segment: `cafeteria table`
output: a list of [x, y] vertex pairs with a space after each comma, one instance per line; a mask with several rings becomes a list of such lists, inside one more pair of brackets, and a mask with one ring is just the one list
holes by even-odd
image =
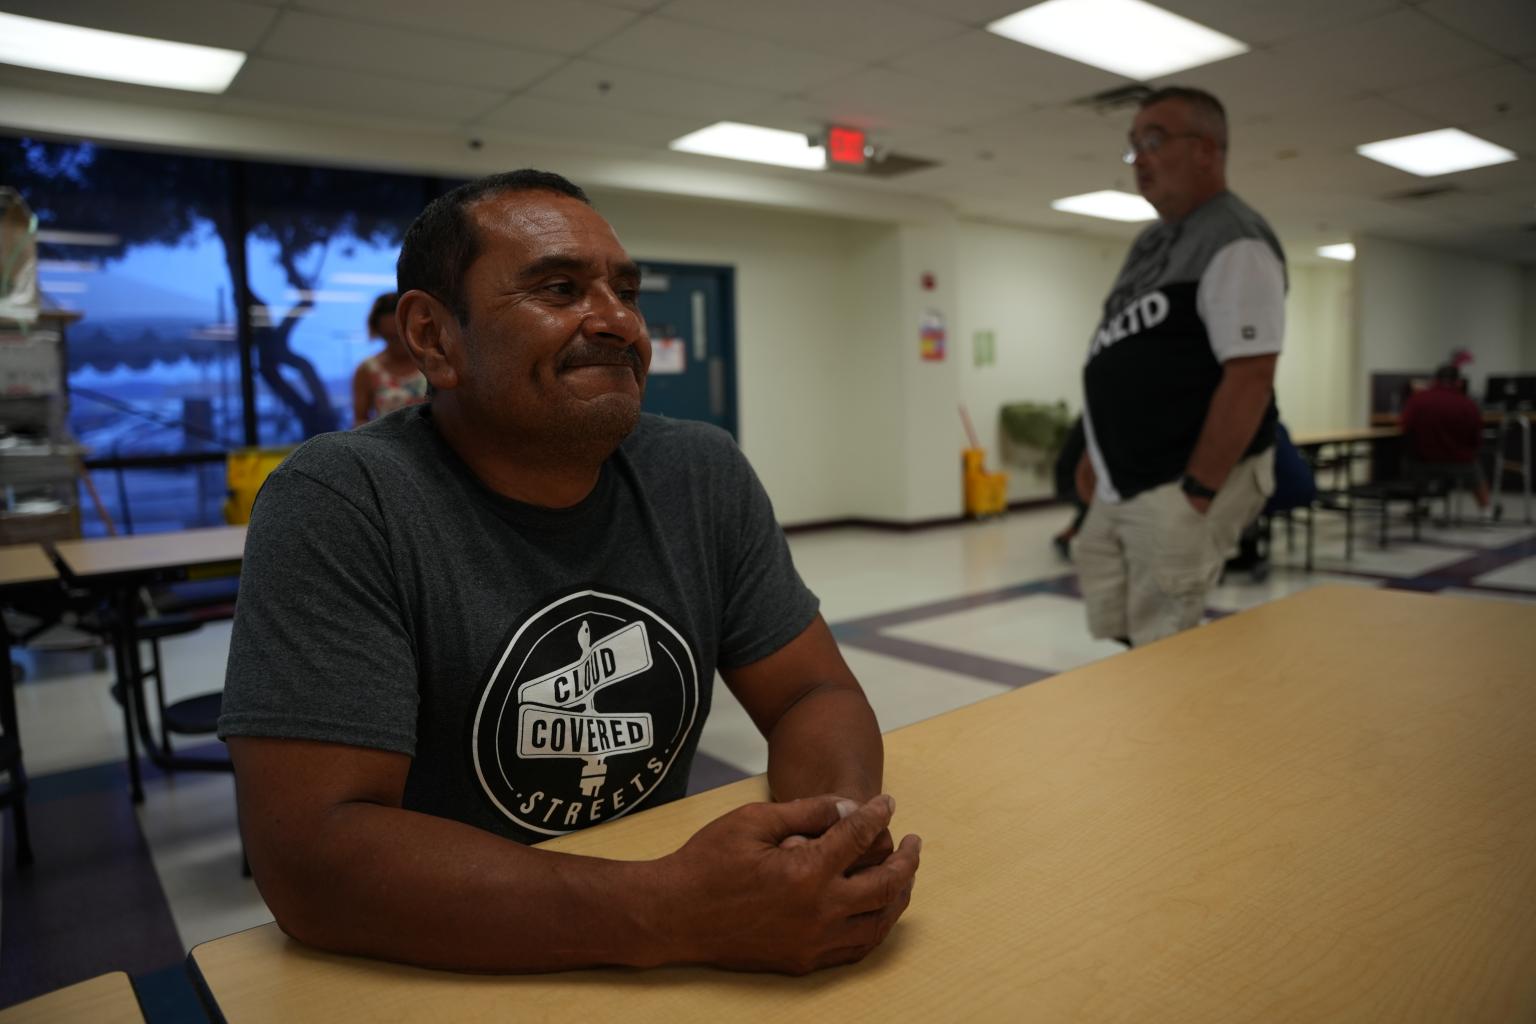
[[[580, 1020], [669, 1021], [1072, 1021], [1201, 1022], [1536, 1021], [1536, 606], [1381, 589], [1323, 585], [887, 734], [886, 785], [898, 802], [893, 832], [921, 834], [924, 854], [911, 906], [884, 944], [861, 963], [797, 978], [688, 967], [647, 970], [602, 969], [533, 976], [469, 975], [325, 953], [290, 940], [273, 923], [196, 946], [188, 963], [214, 1016], [231, 1022]], [[704, 822], [767, 793], [760, 776], [549, 842], [548, 848], [620, 859], [654, 858], [674, 850]]]
[[134, 1024], [144, 1024], [145, 1019], [127, 973], [119, 971], [102, 975], [35, 998], [0, 1011], [0, 1024]]
[[[113, 650], [123, 706], [131, 793], [134, 803], [142, 802], [143, 794], [134, 723], [144, 699], [139, 644], [139, 589], [150, 584], [238, 575], [246, 533], [245, 526], [226, 526], [174, 532], [58, 542], [53, 549], [67, 580], [95, 592], [110, 607]], [[215, 768], [214, 764], [203, 759], [167, 757], [146, 741], [152, 759], [169, 767]]]

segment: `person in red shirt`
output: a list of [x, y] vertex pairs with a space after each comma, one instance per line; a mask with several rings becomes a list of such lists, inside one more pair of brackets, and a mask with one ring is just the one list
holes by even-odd
[[1490, 501], [1489, 486], [1483, 478], [1477, 459], [1482, 438], [1483, 416], [1478, 404], [1464, 393], [1460, 372], [1454, 364], [1438, 367], [1432, 386], [1412, 394], [1402, 411], [1401, 422], [1407, 440], [1410, 471], [1433, 476], [1455, 476], [1467, 482], [1479, 507], [1487, 509]]

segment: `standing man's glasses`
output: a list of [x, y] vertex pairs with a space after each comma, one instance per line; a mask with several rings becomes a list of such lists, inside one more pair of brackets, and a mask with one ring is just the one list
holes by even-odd
[[1154, 129], [1149, 131], [1139, 139], [1131, 137], [1121, 159], [1127, 164], [1133, 164], [1139, 154], [1155, 155], [1166, 142], [1182, 138], [1197, 138], [1206, 137], [1201, 133], [1192, 132], [1167, 134], [1159, 130]]

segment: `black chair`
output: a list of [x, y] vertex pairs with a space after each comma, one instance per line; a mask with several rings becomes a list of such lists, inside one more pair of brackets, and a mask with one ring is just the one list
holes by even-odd
[[[30, 865], [34, 860], [26, 809], [27, 779], [23, 764], [13, 683], [14, 676], [9, 676], [0, 683], [0, 772], [9, 776], [9, 782], [0, 791], [0, 807], [11, 806], [15, 834], [16, 860], [18, 867]], [[3, 655], [7, 660], [6, 670], [9, 674], [9, 642]]]
[[1364, 507], [1375, 506], [1379, 514], [1379, 546], [1384, 549], [1389, 546], [1389, 523], [1391, 506], [1395, 501], [1409, 505], [1413, 541], [1420, 540], [1424, 504], [1427, 499], [1438, 496], [1437, 492], [1422, 480], [1401, 479], [1357, 485], [1349, 490], [1352, 500]]
[[1423, 463], [1412, 460], [1404, 460], [1405, 477], [1420, 487], [1426, 494], [1445, 497], [1444, 522], [1449, 525], [1460, 524], [1460, 498], [1463, 491], [1475, 493], [1481, 481], [1480, 471], [1476, 463]]
[[[237, 580], [229, 579], [142, 589], [139, 596], [140, 613], [134, 626], [138, 640], [149, 645], [151, 655], [132, 682], [137, 731], [151, 761], [164, 771], [232, 771], [228, 758], [189, 757], [175, 751], [171, 736], [206, 736], [215, 733], [222, 700], [222, 689], [167, 703], [161, 640], [198, 631], [207, 623], [233, 617]], [[103, 611], [90, 625], [109, 637], [114, 625], [111, 611]], [[158, 730], [150, 723], [146, 686], [153, 685]], [[125, 697], [114, 683], [114, 695], [120, 702]]]

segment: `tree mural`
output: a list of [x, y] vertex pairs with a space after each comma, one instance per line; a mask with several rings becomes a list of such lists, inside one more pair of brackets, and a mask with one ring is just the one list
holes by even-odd
[[[289, 289], [284, 296], [264, 296], [251, 289], [249, 309], [236, 312], [249, 317], [255, 371], [306, 436], [338, 428], [338, 417], [314, 364], [291, 345], [294, 331], [314, 307], [314, 296], [329, 252], [360, 244], [396, 246], [423, 199], [420, 178], [326, 168], [251, 163], [239, 165], [245, 184], [244, 232], [235, 210], [229, 161], [124, 150], [92, 145], [23, 139], [0, 139], [0, 181], [20, 190], [39, 217], [40, 227], [100, 232], [117, 238], [112, 246], [51, 244], [46, 253], [57, 260], [120, 260], [132, 247], [153, 244], [175, 246], [192, 240], [205, 222], [219, 239], [235, 295], [246, 257], [246, 234], [276, 246], [275, 260]], [[100, 366], [103, 354], [92, 350], [92, 363]]]

